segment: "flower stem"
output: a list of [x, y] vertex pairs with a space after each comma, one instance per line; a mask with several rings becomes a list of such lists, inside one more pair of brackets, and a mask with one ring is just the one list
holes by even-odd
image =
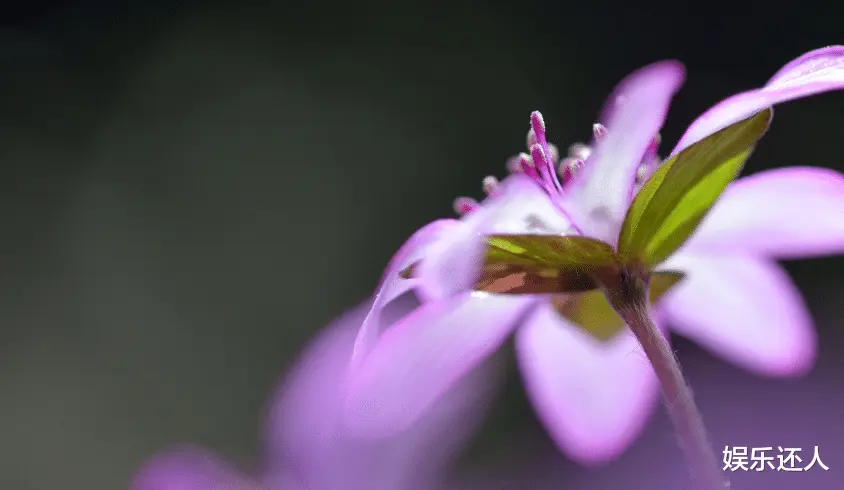
[[609, 301], [637, 338], [653, 367], [665, 399], [666, 406], [691, 471], [696, 490], [720, 490], [730, 488], [730, 484], [722, 469], [709, 441], [700, 412], [694, 401], [692, 392], [685, 380], [680, 366], [668, 342], [656, 326], [650, 314], [650, 306], [647, 279], [632, 278], [624, 273], [619, 290], [607, 293]]

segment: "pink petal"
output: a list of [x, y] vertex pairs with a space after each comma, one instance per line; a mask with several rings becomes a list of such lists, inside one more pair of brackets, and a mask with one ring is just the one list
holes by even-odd
[[671, 153], [675, 154], [695, 142], [729, 125], [765, 108], [784, 102], [820, 93], [844, 88], [844, 46], [832, 46], [809, 52], [789, 63], [774, 76], [763, 88], [740, 93], [724, 100], [714, 106], [693, 122]]
[[391, 302], [403, 294], [415, 288], [419, 282], [418, 277], [404, 278], [399, 276], [406, 268], [421, 260], [425, 255], [431, 244], [444, 237], [459, 225], [458, 220], [444, 219], [430, 223], [417, 231], [406, 241], [390, 261], [382, 278], [380, 288], [371, 309], [361, 325], [356, 343], [352, 361], [353, 365], [359, 363], [377, 341], [382, 331], [381, 319], [384, 308]]
[[425, 259], [420, 266], [420, 296], [427, 301], [450, 297], [457, 293], [470, 290], [479, 276], [485, 244], [483, 235], [493, 233], [511, 234], [526, 233], [539, 233], [556, 234], [575, 233], [570, 220], [555, 206], [546, 192], [534, 181], [523, 175], [513, 175], [501, 182], [499, 192], [484, 202], [481, 208], [470, 214], [461, 224], [426, 250]]
[[614, 96], [623, 98], [615, 109], [604, 111], [610, 118], [602, 122], [607, 126], [608, 134], [596, 144], [594, 152], [569, 184], [563, 202], [572, 219], [585, 234], [614, 244], [629, 203], [637, 170], [648, 147], [663, 125], [672, 97], [682, 84], [685, 71], [679, 62], [667, 61], [646, 66], [626, 77], [614, 92]]
[[282, 473], [294, 473], [306, 488], [362, 490], [394, 490], [418, 487], [423, 480], [436, 477], [442, 466], [466, 441], [475, 430], [492, 393], [497, 372], [494, 365], [485, 365], [459, 383], [421, 416], [411, 429], [395, 436], [376, 439], [355, 439], [343, 429], [342, 410], [347, 370], [357, 329], [369, 308], [364, 304], [334, 321], [308, 346], [271, 403], [267, 421], [267, 444], [270, 462], [285, 461], [287, 467], [281, 467]]
[[154, 457], [143, 466], [135, 475], [131, 484], [131, 490], [208, 490], [212, 489], [241, 490], [259, 490], [258, 486], [236, 471], [227, 463], [215, 455], [200, 448], [188, 446], [165, 452]]
[[452, 386], [496, 350], [505, 340], [514, 328], [519, 317], [536, 300], [528, 296], [508, 296], [474, 292], [435, 302], [427, 303], [387, 331], [359, 368], [351, 372], [349, 397], [347, 401], [347, 423], [356, 433], [377, 436], [403, 430], [409, 426]]
[[563, 319], [546, 302], [538, 308], [516, 334], [516, 345], [519, 364], [526, 384], [527, 392], [539, 416], [556, 444], [574, 460], [587, 464], [603, 463], [616, 457], [628, 447], [641, 430], [658, 397], [658, 385], [651, 366], [639, 344], [630, 332], [626, 331], [608, 343], [602, 343]]
[[840, 81], [844, 75], [844, 46], [829, 46], [808, 52], [785, 65], [766, 83], [766, 88], [779, 88], [791, 85], [802, 85], [808, 82], [833, 82]]
[[751, 254], [761, 254], [783, 258], [805, 257], [844, 252], [844, 175], [828, 169], [805, 167], [793, 167], [762, 172], [739, 180], [730, 185], [684, 249], [692, 251], [728, 251]]
[[723, 358], [743, 368], [766, 375], [779, 376], [801, 375], [813, 366], [816, 355], [816, 337], [812, 321], [800, 294], [784, 270], [773, 262], [745, 257], [678, 253], [665, 264], [666, 268], [685, 271], [689, 275], [666, 298], [666, 317], [675, 331], [697, 342]]

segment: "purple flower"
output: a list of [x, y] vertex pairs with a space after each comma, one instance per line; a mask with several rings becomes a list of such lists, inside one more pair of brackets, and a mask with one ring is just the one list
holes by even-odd
[[[346, 408], [346, 422], [360, 433], [383, 434], [407, 426], [465, 373], [499, 347], [514, 330], [519, 365], [535, 409], [557, 445], [576, 460], [593, 464], [617, 457], [638, 434], [658, 397], [657, 381], [636, 339], [627, 330], [602, 343], [563, 318], [546, 295], [500, 295], [471, 291], [480, 274], [485, 235], [514, 233], [583, 234], [614, 244], [624, 215], [637, 189], [658, 164], [658, 136], [672, 98], [683, 82], [684, 70], [678, 62], [660, 62], [633, 72], [616, 88], [602, 114], [592, 146], [574, 145], [556, 169], [557, 150], [546, 142], [544, 122], [538, 113], [533, 114], [527, 143], [531, 151], [509, 165], [513, 174], [502, 182], [484, 180], [489, 197], [480, 204], [462, 197], [456, 204], [461, 220], [439, 220], [420, 229], [403, 245], [387, 268], [374, 304], [359, 333], [355, 349]], [[804, 166], [760, 172], [731, 184], [692, 238], [662, 266], [667, 269], [684, 271], [688, 276], [654, 308], [655, 320], [742, 367], [765, 376], [801, 375], [812, 366], [816, 353], [815, 331], [800, 294], [776, 260], [836, 253], [844, 249], [844, 175]], [[717, 104], [692, 123], [672, 154], [720, 129], [774, 104], [844, 87], [844, 47], [835, 46], [810, 52], [786, 65], [764, 87], [736, 95]], [[394, 322], [381, 318], [394, 299], [410, 292], [419, 297], [423, 305]], [[409, 266], [414, 271], [409, 279], [403, 273]]]
[[467, 439], [477, 426], [478, 410], [487, 405], [492, 386], [494, 365], [485, 364], [457, 385], [421, 418], [418, 425], [403, 433], [379, 440], [355, 440], [345, 433], [340, 417], [344, 378], [357, 331], [372, 303], [368, 303], [335, 321], [308, 347], [271, 404], [266, 422], [265, 463], [259, 471], [248, 473], [235, 468], [221, 458], [199, 447], [185, 446], [158, 454], [142, 467], [133, 480], [131, 490], [389, 490], [434, 489], [445, 464]]

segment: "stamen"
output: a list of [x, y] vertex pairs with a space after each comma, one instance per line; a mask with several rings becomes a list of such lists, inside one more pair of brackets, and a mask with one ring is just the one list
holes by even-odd
[[473, 211], [479, 207], [479, 203], [475, 200], [471, 198], [467, 197], [459, 197], [454, 200], [453, 206], [454, 212], [461, 216], [465, 215]]
[[560, 155], [558, 148], [554, 144], [550, 143], [547, 143], [548, 153], [549, 151], [549, 157], [553, 164], [559, 161]]
[[650, 166], [647, 164], [643, 164], [638, 167], [636, 174], [636, 183], [643, 183], [647, 179], [650, 172]]
[[548, 174], [548, 168], [550, 164], [546, 153], [540, 144], [535, 144], [530, 148], [531, 152], [531, 157], [542, 181], [542, 182], [546, 187], [549, 179]]
[[544, 135], [546, 130], [545, 122], [543, 117], [539, 111], [533, 111], [531, 115], [531, 124], [532, 128], [538, 137], [542, 137], [539, 135]]
[[539, 110], [531, 113], [531, 122], [532, 132], [536, 140], [536, 144], [532, 145], [530, 148], [534, 163], [546, 189], [550, 193], [562, 191], [562, 186], [557, 177], [554, 166], [554, 162], [550, 158], [551, 154], [547, 142], [545, 132], [546, 128], [544, 120]]
[[591, 149], [588, 145], [581, 143], [575, 143], [569, 147], [568, 151], [568, 155], [573, 158], [575, 158], [584, 161], [590, 157], [591, 153]]
[[580, 168], [582, 168], [584, 164], [584, 161], [580, 159], [572, 157], [567, 157], [560, 162], [559, 169], [559, 173], [563, 180], [564, 184], [569, 182]]
[[526, 139], [526, 148], [530, 149], [533, 145], [537, 144], [537, 137], [536, 133], [534, 129], [530, 129], [527, 134]]
[[524, 153], [520, 153], [518, 156], [522, 170], [526, 175], [532, 178], [537, 179], [539, 178], [537, 171], [532, 159], [528, 154]]
[[521, 160], [520, 160], [519, 156], [515, 156], [508, 159], [506, 163], [507, 170], [511, 174], [521, 173], [523, 172]]
[[487, 176], [483, 179], [482, 184], [483, 190], [486, 195], [491, 196], [495, 194], [499, 189], [499, 182], [497, 178], [493, 176]]
[[604, 125], [596, 122], [593, 126], [593, 133], [595, 141], [599, 141], [606, 137], [608, 133], [608, 129]]

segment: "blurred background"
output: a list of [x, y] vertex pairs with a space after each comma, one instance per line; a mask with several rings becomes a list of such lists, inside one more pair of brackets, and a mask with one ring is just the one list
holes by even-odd
[[[238, 2], [28, 2], [3, 11], [0, 43], [0, 489], [115, 490], [125, 488], [138, 465], [156, 451], [177, 441], [194, 441], [245, 464], [257, 454], [263, 405], [277, 381], [308, 337], [335, 316], [369, 296], [394, 250], [416, 229], [432, 219], [452, 216], [451, 202], [458, 194], [480, 197], [482, 176], [504, 174], [505, 159], [523, 149], [530, 110], [542, 109], [552, 141], [563, 146], [587, 138], [605, 94], [630, 70], [668, 56], [685, 62], [689, 79], [676, 98], [662, 138], [669, 149], [694, 117], [724, 96], [760, 85], [785, 63], [809, 49], [844, 42], [843, 15], [805, 2], [782, 9], [727, 3], [659, 3], [520, 1], [389, 2], [385, 0], [296, 2], [292, 0], [253, 8]], [[844, 257], [787, 263], [817, 321], [822, 350], [817, 368], [803, 380], [767, 380], [744, 373], [679, 338], [675, 343], [717, 445], [819, 447], [828, 472], [734, 474], [735, 488], [842, 488], [844, 465]], [[488, 478], [487, 489], [681, 489], [685, 471], [664, 411], [658, 409], [644, 435], [621, 459], [602, 469], [583, 469], [558, 454], [535, 419], [512, 364], [506, 388], [460, 467], [467, 479]], [[843, 170], [844, 93], [832, 93], [780, 106], [772, 131], [750, 161], [746, 173], [799, 163]]]

